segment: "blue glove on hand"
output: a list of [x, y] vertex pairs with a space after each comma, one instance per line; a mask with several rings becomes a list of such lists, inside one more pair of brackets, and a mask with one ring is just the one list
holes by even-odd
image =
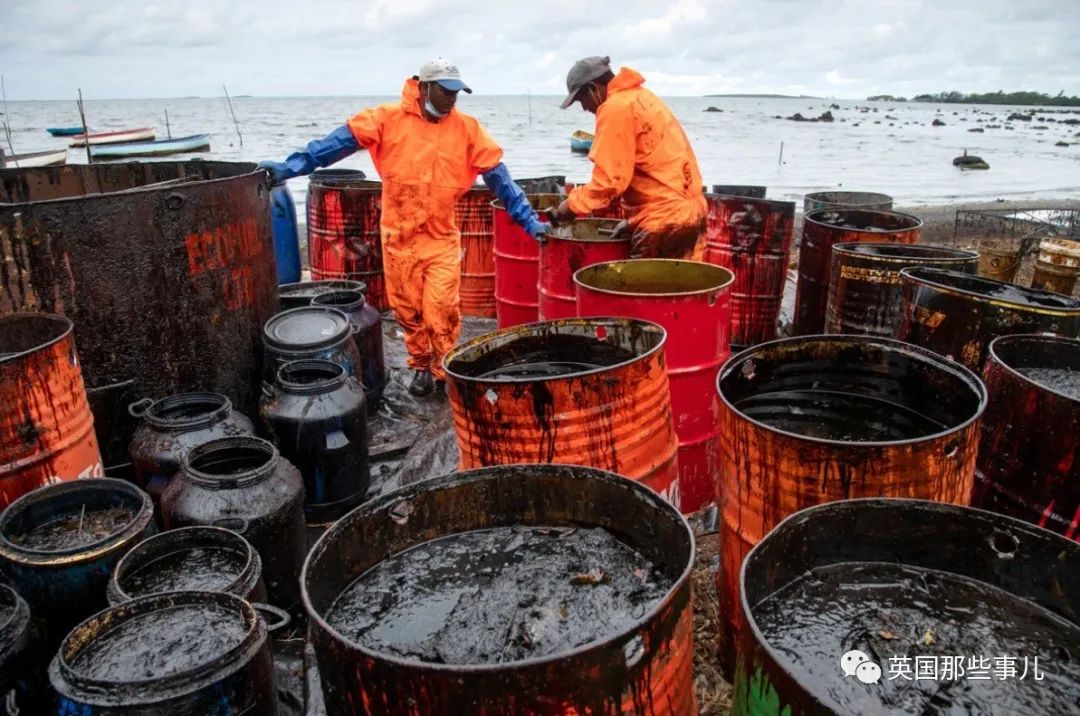
[[546, 243], [547, 235], [553, 228], [552, 224], [543, 222], [535, 219], [534, 221], [528, 222], [524, 229], [532, 238], [542, 245]]
[[291, 178], [309, 174], [316, 169], [331, 165], [349, 156], [359, 150], [359, 145], [347, 126], [341, 125], [324, 138], [310, 141], [304, 150], [292, 154], [283, 162], [266, 161], [258, 163], [258, 168], [263, 169], [270, 173], [273, 184], [280, 184]]
[[513, 181], [505, 164], [500, 163], [482, 175], [484, 182], [496, 197], [506, 208], [512, 220], [530, 234], [534, 238], [540, 241], [539, 236], [546, 234], [547, 229], [537, 229], [534, 224], [542, 224], [522, 189]]

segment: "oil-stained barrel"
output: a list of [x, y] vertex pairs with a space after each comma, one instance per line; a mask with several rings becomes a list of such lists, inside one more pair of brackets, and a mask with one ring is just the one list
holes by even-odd
[[985, 387], [973, 372], [925, 349], [888, 339], [852, 336], [817, 336], [779, 340], [756, 346], [730, 358], [716, 379], [721, 402], [719, 453], [720, 561], [717, 584], [722, 624], [721, 663], [730, 670], [740, 630], [738, 586], [739, 567], [750, 548], [784, 518], [802, 508], [821, 503], [858, 497], [899, 496], [967, 504], [971, 498], [978, 441], [978, 421], [986, 405]]
[[242, 536], [224, 528], [208, 526], [191, 526], [160, 533], [141, 541], [118, 562], [108, 583], [107, 592], [109, 604], [114, 605], [152, 594], [182, 591], [219, 591], [234, 594], [250, 602], [266, 601], [266, 589], [263, 581], [261, 560], [257, 552]]
[[[302, 575], [303, 595], [329, 713], [400, 714], [613, 714], [689, 716], [696, 713], [692, 668], [693, 636], [690, 574], [693, 550], [692, 534], [677, 511], [646, 489], [611, 473], [579, 466], [519, 465], [478, 469], [427, 480], [365, 503], [331, 527], [311, 550]], [[511, 529], [523, 539], [561, 539], [602, 531], [634, 550], [653, 567], [639, 572], [638, 585], [660, 578], [671, 585], [617, 623], [599, 627], [590, 620], [584, 627], [594, 632], [574, 646], [558, 648], [541, 657], [494, 660], [483, 663], [432, 663], [361, 644], [332, 625], [334, 603], [361, 575], [413, 546], [493, 529]], [[509, 605], [495, 639], [521, 649], [529, 624], [579, 618], [576, 603], [564, 605], [549, 600], [548, 574], [536, 571], [513, 576], [535, 588], [531, 603]], [[571, 589], [602, 590], [585, 594], [602, 598], [619, 587], [620, 564], [587, 563], [593, 574], [569, 575]], [[480, 586], [490, 578], [470, 569]], [[476, 623], [476, 640], [483, 641], [483, 623]], [[436, 629], [428, 621], [418, 634]]]
[[736, 278], [731, 290], [731, 341], [740, 344], [756, 344], [775, 338], [793, 239], [795, 203], [707, 194], [706, 243], [705, 261], [729, 269]]
[[380, 231], [382, 192], [382, 183], [365, 180], [361, 171], [358, 176], [350, 174], [315, 172], [308, 186], [307, 207], [308, 251], [312, 278], [316, 280], [354, 280], [363, 282], [366, 287], [366, 299], [376, 310], [385, 311], [389, 306], [384, 283]]
[[892, 337], [899, 322], [902, 296], [900, 270], [911, 266], [929, 266], [949, 269], [974, 274], [977, 268], [980, 254], [972, 251], [914, 244], [867, 243], [841, 243], [833, 245], [826, 314], [825, 333], [835, 333]]
[[854, 209], [870, 211], [892, 211], [893, 197], [882, 193], [853, 191], [825, 191], [806, 194], [804, 198], [803, 216], [820, 209]]
[[1032, 288], [1047, 290], [1067, 295], [1072, 295], [1078, 278], [1080, 278], [1080, 241], [1048, 237], [1040, 241], [1032, 282]]
[[106, 587], [116, 563], [135, 545], [154, 531], [152, 504], [148, 495], [126, 481], [108, 478], [89, 478], [44, 487], [27, 494], [12, 503], [0, 516], [0, 571], [29, 604], [36, 630], [41, 634], [45, 652], [50, 656], [60, 640], [73, 625], [106, 606]]
[[216, 439], [193, 449], [186, 454], [180, 475], [171, 482], [162, 497], [162, 511], [167, 529], [186, 526], [205, 525], [224, 527], [244, 536], [258, 552], [262, 561], [264, 578], [271, 603], [285, 609], [295, 607], [299, 595], [298, 576], [306, 547], [303, 511], [303, 482], [299, 471], [281, 456], [273, 444], [260, 438], [240, 436]]
[[639, 320], [604, 318], [542, 322], [493, 332], [456, 347], [444, 357], [448, 393], [463, 469], [511, 463], [556, 463], [585, 465], [608, 470], [642, 482], [678, 506], [677, 438], [671, 416], [671, 403], [664, 351], [666, 332], [657, 324]]
[[579, 269], [598, 263], [628, 259], [630, 254], [630, 236], [611, 238], [610, 233], [618, 222], [613, 219], [580, 219], [570, 224], [555, 229], [547, 235], [544, 245], [540, 248], [539, 269], [539, 302], [538, 311], [540, 320], [550, 320], [575, 317], [577, 312], [573, 275]]
[[0, 313], [31, 310], [62, 314], [73, 321], [86, 388], [106, 471], [124, 463], [136, 423], [126, 407], [138, 398], [207, 389], [227, 395], [241, 412], [253, 410], [258, 399], [261, 327], [277, 308], [276, 277], [270, 214], [270, 192], [263, 173], [252, 164], [194, 160], [114, 163], [0, 171], [0, 267]]
[[59, 480], [103, 475], [101, 458], [93, 428], [94, 420], [89, 408], [79, 361], [75, 347], [72, 322], [64, 317], [50, 314], [18, 313], [0, 317], [0, 511], [26, 492]]
[[[507, 210], [497, 201], [492, 203], [493, 213], [496, 313], [498, 328], [506, 328], [538, 321], [539, 296], [538, 292], [540, 251], [539, 244], [511, 219]], [[558, 206], [564, 198], [561, 194], [527, 194], [532, 207], [539, 212]]]
[[842, 210], [822, 209], [804, 216], [802, 241], [800, 245], [793, 329], [796, 335], [823, 333], [829, 292], [829, 277], [833, 245], [840, 243], [894, 243], [913, 244], [918, 242], [923, 222], [915, 216], [895, 212], [846, 209]]
[[364, 377], [364, 363], [360, 353], [352, 321], [347, 313], [330, 306], [313, 305], [281, 312], [272, 317], [264, 328], [264, 381], [266, 386], [273, 386], [279, 368], [288, 362], [304, 359], [321, 359], [330, 360], [342, 366], [350, 375], [362, 381]]
[[461, 269], [460, 306], [462, 315], [480, 317], [495, 317], [495, 264], [493, 250], [493, 210], [491, 205], [494, 197], [486, 187], [476, 186], [471, 188], [457, 200], [455, 207], [456, 218], [461, 237]]
[[718, 195], [747, 197], [748, 198], [764, 199], [766, 195], [767, 187], [760, 185], [734, 185], [714, 184], [712, 187], [712, 193]]
[[279, 285], [279, 312], [295, 308], [311, 305], [312, 300], [319, 294], [337, 291], [356, 291], [365, 292], [366, 288], [362, 282], [345, 280], [320, 280]]
[[34, 713], [31, 702], [36, 701], [40, 691], [38, 682], [40, 678], [35, 672], [32, 653], [34, 646], [30, 628], [30, 615], [28, 605], [14, 589], [0, 582], [0, 711], [6, 715], [24, 713]]
[[901, 271], [903, 301], [896, 338], [934, 351], [979, 372], [985, 363], [989, 343], [998, 336], [1022, 333], [1047, 333], [1072, 338], [1080, 338], [1080, 299], [1070, 297], [938, 268], [909, 268]]
[[715, 375], [729, 354], [729, 293], [734, 276], [727, 269], [700, 262], [657, 259], [640, 259], [599, 264], [579, 270], [574, 277], [577, 288], [577, 310], [580, 317], [618, 316], [652, 321], [663, 327], [668, 335], [665, 349], [674, 423], [679, 442], [678, 464], [679, 468], [680, 510], [688, 515], [716, 498], [716, 477], [713, 466], [718, 428], [719, 401], [714, 388]]
[[1080, 692], [1080, 665], [1070, 656], [1080, 638], [1080, 546], [1046, 530], [977, 509], [910, 499], [857, 499], [810, 507], [785, 519], [749, 553], [742, 569], [740, 611], [745, 623], [734, 684], [733, 713], [778, 716], [797, 714], [924, 714], [945, 712], [972, 714], [1061, 714], [1075, 712]]
[[49, 678], [59, 697], [57, 713], [102, 716], [121, 713], [142, 716], [203, 716], [207, 714], [262, 714], [276, 716], [279, 712], [276, 684], [266, 625], [253, 606], [235, 595], [219, 592], [196, 592], [189, 591], [151, 595], [113, 606], [82, 622], [67, 636], [49, 668]]
[[1080, 541], [1080, 341], [1050, 336], [1011, 335], [994, 339], [990, 344], [983, 375], [990, 401], [982, 421], [981, 440], [972, 505], [1022, 519]]
[[332, 307], [344, 312], [349, 318], [352, 326], [354, 341], [361, 357], [361, 381], [365, 389], [368, 413], [373, 413], [377, 411], [382, 399], [387, 380], [383, 347], [382, 319], [379, 313], [367, 303], [362, 292], [353, 290], [342, 290], [323, 293], [312, 298], [311, 305]]

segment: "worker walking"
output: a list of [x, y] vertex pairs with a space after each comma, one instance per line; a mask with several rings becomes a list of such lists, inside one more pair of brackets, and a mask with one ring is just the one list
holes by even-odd
[[404, 332], [409, 366], [415, 371], [408, 388], [415, 395], [428, 395], [445, 376], [440, 362], [460, 336], [461, 316], [459, 303], [461, 244], [454, 203], [481, 177], [515, 222], [535, 239], [542, 241], [549, 225], [540, 221], [521, 189], [511, 179], [500, 148], [475, 118], [455, 109], [459, 91], [471, 92], [454, 64], [441, 57], [423, 64], [418, 75], [406, 80], [400, 102], [385, 104], [359, 112], [324, 138], [309, 143], [304, 150], [290, 155], [284, 163], [264, 162], [258, 165], [270, 172], [275, 184], [332, 164], [363, 148], [368, 150], [383, 184], [380, 234], [387, 294], [394, 317]]
[[564, 222], [606, 207], [619, 198], [629, 218], [619, 229], [630, 233], [632, 257], [700, 259], [704, 255], [706, 206], [698, 163], [682, 126], [662, 100], [644, 86], [645, 79], [635, 70], [623, 66], [617, 74], [612, 72], [609, 57], [588, 57], [575, 63], [567, 75], [568, 94], [561, 106], [564, 110], [577, 100], [585, 111], [596, 114], [595, 138], [589, 156], [595, 167], [589, 182], [572, 190], [565, 201], [552, 213], [556, 222]]

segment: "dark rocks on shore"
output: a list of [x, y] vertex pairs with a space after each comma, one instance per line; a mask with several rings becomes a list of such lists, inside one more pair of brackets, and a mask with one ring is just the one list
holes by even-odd
[[996, 129], [1001, 128], [1001, 125], [995, 124], [988, 124], [987, 123], [986, 128], [991, 129]]
[[939, 119], [935, 118], [932, 123], [932, 126], [946, 126], [944, 122]]
[[703, 111], [708, 112], [723, 112], [723, 110], [717, 107], [713, 106], [709, 106]]
[[1040, 130], [1040, 131], [1044, 130], [1048, 130], [1048, 127], [1044, 125], [1037, 125], [1032, 127], [1030, 127], [1034, 130]]
[[1070, 146], [1068, 142], [1062, 141], [1058, 141], [1055, 145], [1055, 146], [1060, 147], [1066, 147]]
[[840, 108], [841, 107], [837, 104], [831, 104], [830, 107], [830, 109], [834, 109], [839, 110]]
[[801, 113], [796, 113], [786, 119], [799, 122], [831, 122], [835, 121], [831, 111], [827, 111], [815, 118], [804, 117]]
[[985, 170], [990, 168], [988, 163], [980, 157], [975, 155], [969, 155], [965, 149], [963, 156], [953, 158], [953, 165], [958, 167], [963, 170]]
[[1072, 118], [1060, 120], [1060, 123], [1068, 125], [1080, 125], [1080, 119]]
[[967, 131], [974, 133], [983, 133], [985, 129], [976, 127], [977, 128], [971, 128]]
[[1020, 121], [1031, 121], [1034, 115], [1026, 115], [1018, 113], [1011, 113], [1007, 119], [1007, 121], [1011, 121], [1015, 120]]

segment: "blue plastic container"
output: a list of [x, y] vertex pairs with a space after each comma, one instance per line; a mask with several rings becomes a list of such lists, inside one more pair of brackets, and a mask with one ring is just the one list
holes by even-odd
[[271, 188], [271, 215], [278, 284], [292, 283], [300, 281], [301, 271], [297, 218], [293, 197], [285, 184]]

